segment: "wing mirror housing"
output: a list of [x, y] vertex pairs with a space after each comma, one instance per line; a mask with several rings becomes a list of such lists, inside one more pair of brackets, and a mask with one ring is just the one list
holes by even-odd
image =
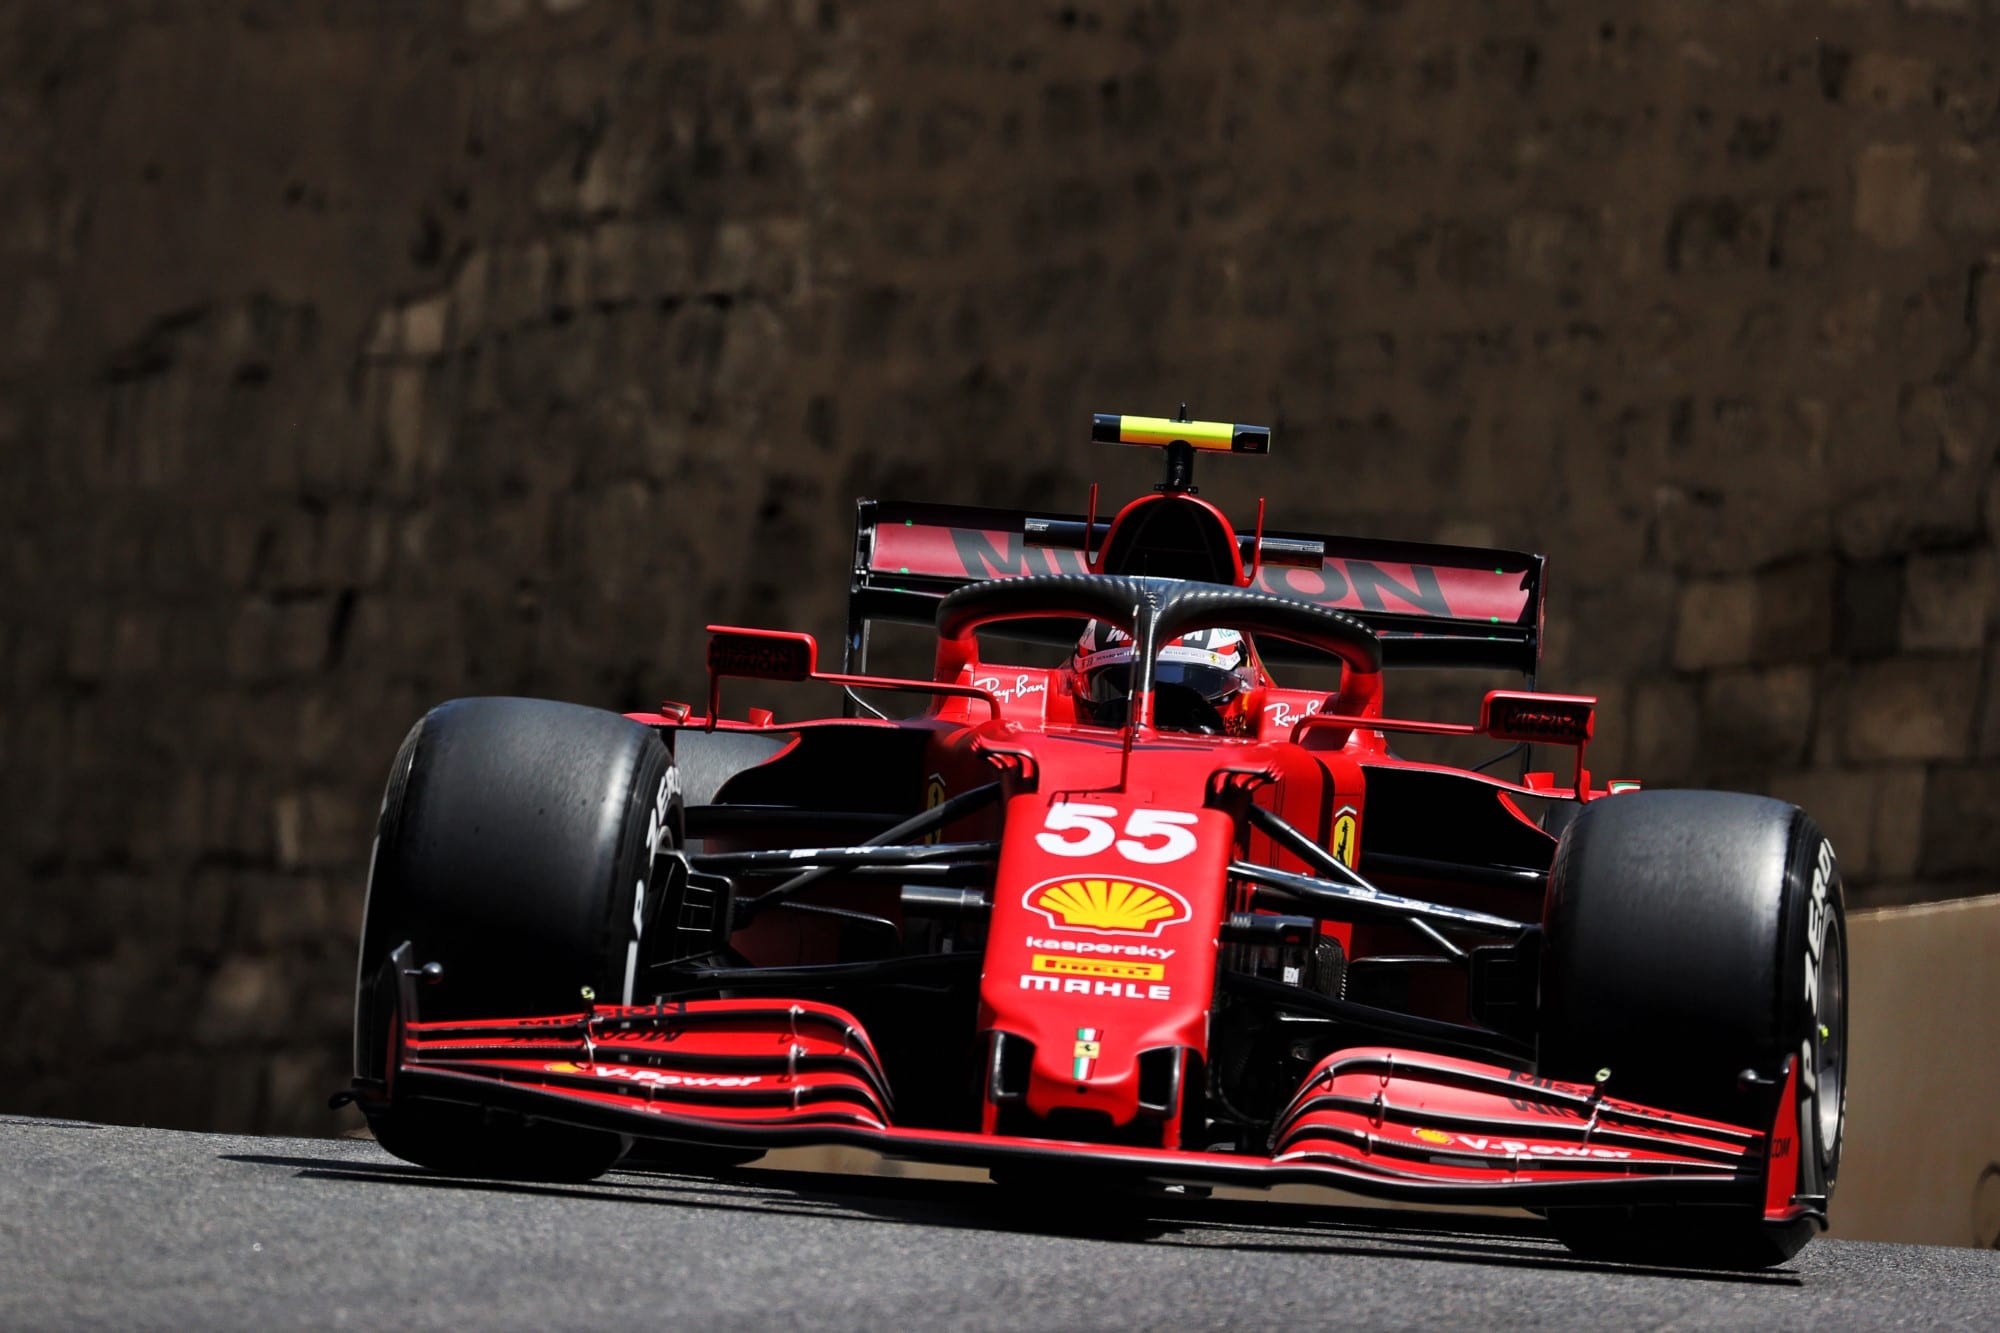
[[817, 644], [814, 637], [807, 633], [711, 625], [706, 664], [711, 676], [798, 682], [811, 679], [817, 671]]
[[1497, 741], [1582, 747], [1593, 737], [1595, 697], [1498, 690], [1489, 692], [1483, 701], [1478, 730]]

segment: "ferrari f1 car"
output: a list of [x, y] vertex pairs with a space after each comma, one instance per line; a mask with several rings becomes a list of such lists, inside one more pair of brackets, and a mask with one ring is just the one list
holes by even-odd
[[[1537, 691], [1545, 562], [1524, 552], [1275, 532], [1239, 529], [1191, 484], [1197, 456], [1267, 452], [1268, 430], [1186, 420], [1099, 416], [1095, 438], [1163, 449], [1166, 481], [1109, 516], [1062, 516], [910, 503], [860, 502], [841, 670], [827, 671], [807, 634], [712, 625], [706, 701], [627, 715], [528, 699], [459, 699], [419, 720], [395, 757], [379, 821], [358, 967], [352, 1100], [389, 1152], [440, 1172], [588, 1179], [635, 1149], [682, 1170], [724, 1169], [776, 1146], [843, 1143], [1081, 1193], [1315, 1182], [1386, 1199], [1521, 1206], [1542, 1213], [1566, 1245], [1597, 1257], [1755, 1267], [1789, 1259], [1823, 1223], [1841, 1147], [1845, 1083], [1845, 938], [1840, 873], [1828, 840], [1800, 809], [1761, 796], [1596, 785], [1585, 764], [1595, 700]], [[1384, 676], [1405, 666], [1520, 672], [1527, 687], [1485, 692], [1476, 721], [1403, 721], [1384, 711]], [[810, 721], [724, 715], [723, 681], [824, 682], [840, 708]], [[1398, 756], [1390, 741], [1411, 732], [1518, 749], [1515, 778]], [[893, 621], [933, 627], [935, 668], [927, 679], [868, 674], [871, 632]], [[1077, 645], [1060, 666], [1039, 642]], [[1536, 747], [1568, 760], [1533, 771]]]

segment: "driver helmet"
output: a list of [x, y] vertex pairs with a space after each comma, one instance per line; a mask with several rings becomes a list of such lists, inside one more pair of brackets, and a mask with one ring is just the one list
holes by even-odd
[[[1156, 653], [1154, 687], [1165, 696], [1184, 691], [1197, 696], [1220, 716], [1226, 733], [1241, 734], [1249, 730], [1248, 691], [1267, 683], [1250, 639], [1236, 630], [1215, 627], [1195, 630], [1166, 642]], [[1080, 720], [1103, 725], [1122, 725], [1127, 715], [1136, 649], [1130, 634], [1102, 621], [1093, 621], [1086, 627], [1066, 668]], [[1166, 729], [1214, 730], [1211, 726], [1177, 724], [1174, 707], [1156, 698], [1156, 723]]]

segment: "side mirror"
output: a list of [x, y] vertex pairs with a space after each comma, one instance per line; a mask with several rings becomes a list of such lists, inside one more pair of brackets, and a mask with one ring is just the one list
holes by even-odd
[[1485, 695], [1478, 729], [1495, 740], [1581, 747], [1591, 739], [1594, 729], [1595, 697], [1496, 690]]
[[817, 643], [813, 636], [805, 633], [711, 625], [707, 657], [708, 671], [712, 677], [732, 677], [796, 682], [810, 680], [817, 672]]

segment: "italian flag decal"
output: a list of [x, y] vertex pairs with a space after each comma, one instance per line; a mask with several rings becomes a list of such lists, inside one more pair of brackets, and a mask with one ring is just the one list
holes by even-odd
[[1101, 1030], [1093, 1028], [1079, 1028], [1076, 1032], [1076, 1042], [1074, 1048], [1073, 1078], [1079, 1081], [1087, 1080], [1091, 1076], [1095, 1064], [1101, 1053]]

